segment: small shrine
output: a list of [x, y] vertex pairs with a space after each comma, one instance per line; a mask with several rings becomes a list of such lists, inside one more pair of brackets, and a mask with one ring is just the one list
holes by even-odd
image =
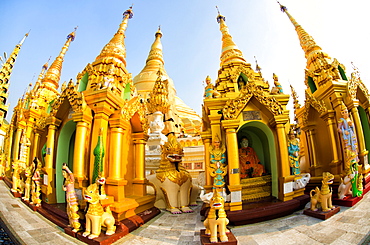
[[[227, 192], [230, 197], [228, 202], [224, 204], [229, 211], [237, 211], [244, 210], [250, 203], [276, 200], [287, 201], [304, 196], [303, 189], [293, 190], [293, 182], [295, 178], [290, 169], [287, 136], [290, 129], [288, 103], [290, 95], [284, 93], [276, 75], [273, 76], [275, 87], [271, 88], [268, 83], [263, 77], [259, 65], [254, 70], [251, 64], [247, 62], [230, 35], [224, 16], [219, 14], [217, 18], [222, 36], [222, 46], [220, 68], [214, 86], [207, 76], [203, 109], [203, 118], [204, 122], [202, 136], [205, 146], [206, 162], [210, 162], [212, 157], [210, 150], [217, 136], [226, 148], [227, 172], [225, 178], [227, 182]], [[212, 183], [212, 174], [206, 171], [206, 189], [210, 190]], [[228, 215], [232, 223], [233, 216]], [[300, 201], [296, 201], [300, 207]]]

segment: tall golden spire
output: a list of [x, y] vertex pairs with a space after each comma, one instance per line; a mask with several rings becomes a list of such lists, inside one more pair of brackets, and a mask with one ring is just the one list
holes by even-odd
[[58, 57], [53, 62], [42, 80], [42, 83], [47, 87], [56, 93], [59, 86], [59, 82], [62, 68], [62, 64], [64, 59], [64, 57], [69, 47], [70, 43], [74, 40], [77, 27], [76, 27], [74, 31], [67, 36], [67, 40], [62, 49]]
[[233, 42], [232, 37], [229, 33], [228, 28], [225, 22], [226, 18], [222, 15], [220, 13], [217, 7], [216, 5], [216, 7], [218, 11], [217, 21], [220, 25], [220, 30], [222, 34], [222, 51], [220, 59], [221, 59], [221, 64], [222, 64], [233, 61], [236, 62], [246, 62], [241, 51], [238, 49], [237, 45]]
[[301, 47], [305, 53], [305, 58], [308, 59], [310, 55], [313, 51], [322, 51], [321, 47], [317, 45], [313, 38], [305, 31], [289, 13], [287, 10], [287, 8], [278, 2], [279, 5], [282, 12], [286, 13], [288, 17], [294, 26], [299, 38]]
[[123, 19], [120, 25], [118, 30], [108, 44], [105, 45], [100, 54], [96, 57], [96, 61], [107, 57], [112, 57], [117, 59], [123, 62], [126, 67], [126, 61], [125, 59], [126, 55], [126, 51], [124, 42], [125, 36], [125, 32], [127, 28], [128, 24], [128, 19], [131, 19], [133, 16], [132, 5], [130, 8], [123, 13]]
[[18, 54], [22, 45], [29, 33], [26, 33], [22, 40], [17, 44], [9, 57], [0, 69], [0, 123], [1, 125], [6, 115], [8, 109], [8, 105], [6, 105], [6, 103], [8, 96], [9, 80]]
[[[306, 85], [313, 94], [316, 91], [318, 87], [325, 86], [329, 82], [335, 80], [342, 79], [339, 70], [339, 64], [336, 59], [332, 60], [332, 59], [329, 55], [322, 51], [321, 47], [317, 45], [313, 38], [303, 29], [289, 13], [286, 7], [282, 5], [278, 2], [282, 11], [287, 14], [287, 15], [295, 27], [297, 33], [299, 38], [301, 47], [305, 53], [305, 57], [307, 61], [306, 68], [306, 77], [305, 81]], [[307, 78], [310, 77], [310, 79]]]

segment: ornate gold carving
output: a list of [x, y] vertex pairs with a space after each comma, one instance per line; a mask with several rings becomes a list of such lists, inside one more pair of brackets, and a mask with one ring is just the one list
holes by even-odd
[[144, 132], [148, 132], [149, 127], [149, 123], [146, 117], [147, 106], [142, 99], [140, 99], [137, 97], [133, 98], [129, 102], [125, 103], [121, 109], [121, 114], [123, 118], [127, 121], [129, 121], [133, 116], [136, 112], [138, 114], [143, 131]]
[[306, 126], [308, 123], [308, 119], [310, 106], [311, 106], [321, 115], [327, 112], [328, 110], [328, 109], [323, 101], [321, 101], [317, 100], [314, 96], [307, 92], [307, 90], [306, 89], [305, 96], [306, 97], [305, 104], [305, 109], [303, 114], [302, 121], [303, 126]]
[[86, 107], [86, 103], [85, 101], [82, 93], [78, 92], [76, 87], [73, 83], [72, 78], [65, 89], [62, 93], [53, 104], [53, 108], [50, 114], [51, 116], [55, 116], [58, 111], [63, 103], [65, 99], [67, 99], [72, 108], [74, 112], [79, 112], [83, 111]]
[[182, 164], [183, 150], [181, 145], [173, 134], [168, 135], [168, 140], [162, 147], [161, 145], [162, 150], [161, 161], [160, 166], [156, 172], [156, 177], [162, 182], [164, 182], [166, 178], [180, 186], [186, 182], [191, 176], [185, 169]]
[[352, 62], [354, 72], [351, 73], [351, 77], [347, 84], [347, 89], [349, 97], [353, 100], [356, 100], [357, 98], [357, 92], [358, 88], [363, 92], [369, 102], [370, 100], [370, 95], [368, 90], [361, 80], [360, 73], [357, 67], [354, 66]]
[[158, 76], [155, 82], [153, 87], [153, 91], [150, 93], [150, 97], [148, 103], [148, 109], [149, 113], [153, 113], [157, 111], [159, 111], [163, 113], [164, 114], [168, 112], [170, 106], [168, 98], [168, 79], [163, 80], [163, 72], [160, 70], [157, 71]]
[[227, 101], [225, 106], [222, 111], [225, 119], [236, 119], [244, 108], [251, 98], [253, 96], [262, 104], [266, 106], [270, 111], [274, 115], [278, 115], [282, 114], [283, 108], [281, 104], [272, 96], [267, 92], [263, 90], [262, 86], [258, 86], [253, 82], [248, 82], [245, 87], [243, 87], [239, 96], [235, 99]]

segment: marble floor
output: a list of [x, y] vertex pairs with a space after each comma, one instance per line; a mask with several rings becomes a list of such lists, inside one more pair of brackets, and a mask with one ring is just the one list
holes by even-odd
[[[302, 210], [296, 212], [291, 215], [281, 218], [254, 224], [239, 226], [229, 227], [237, 239], [239, 244], [243, 245], [298, 244], [305, 244], [309, 245], [322, 244], [348, 245], [353, 244], [370, 244], [370, 196], [368, 192], [361, 201], [351, 208], [342, 207], [339, 213], [324, 221], [319, 219], [304, 215]], [[0, 217], [20, 243], [29, 245], [34, 244], [85, 244], [67, 235], [57, 226], [46, 219], [38, 213], [31, 210], [18, 199], [13, 197], [4, 182], [0, 180]], [[151, 245], [168, 245], [172, 244], [183, 245], [200, 245], [200, 229], [204, 229], [199, 212], [200, 206], [194, 208], [195, 213], [174, 215], [167, 212], [163, 212], [141, 227], [117, 241], [113, 244], [136, 245], [146, 244]]]

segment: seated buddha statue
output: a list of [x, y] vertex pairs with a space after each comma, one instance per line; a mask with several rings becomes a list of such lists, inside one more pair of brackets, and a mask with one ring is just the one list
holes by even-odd
[[261, 164], [259, 159], [255, 151], [252, 147], [249, 146], [249, 142], [247, 138], [246, 137], [242, 137], [241, 139], [239, 151], [239, 156], [240, 174], [240, 178], [246, 178], [259, 177], [266, 173], [266, 172], [263, 165]]

